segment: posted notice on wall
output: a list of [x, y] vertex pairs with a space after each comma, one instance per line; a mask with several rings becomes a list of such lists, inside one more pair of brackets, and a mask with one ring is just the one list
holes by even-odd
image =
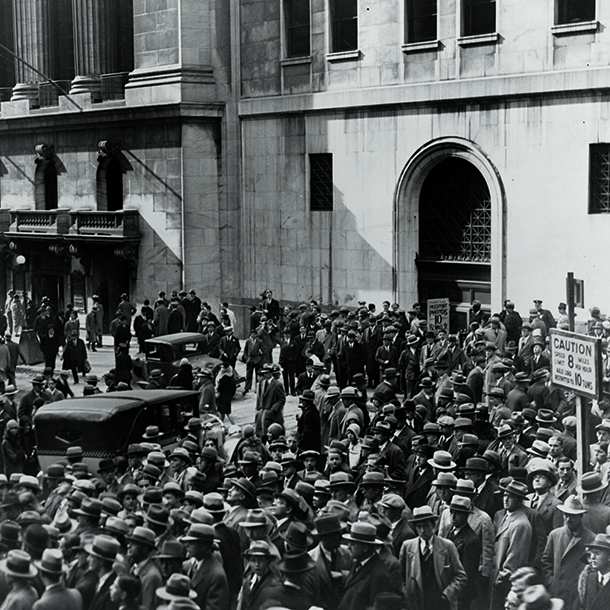
[[555, 329], [551, 329], [550, 334], [551, 360], [551, 379], [552, 383], [586, 397], [597, 398], [601, 392], [602, 369], [601, 348], [601, 340], [590, 336]]
[[428, 329], [436, 332], [440, 330], [445, 330], [448, 334], [449, 330], [450, 303], [449, 298], [441, 298], [439, 299], [431, 299], [427, 300]]

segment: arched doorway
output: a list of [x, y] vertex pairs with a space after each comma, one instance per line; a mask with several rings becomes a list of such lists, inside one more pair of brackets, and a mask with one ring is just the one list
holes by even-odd
[[450, 324], [453, 330], [467, 326], [469, 306], [473, 299], [481, 301], [486, 309], [500, 311], [505, 292], [504, 235], [504, 192], [497, 171], [485, 154], [474, 143], [458, 138], [444, 138], [429, 143], [414, 154], [407, 164], [398, 185], [395, 202], [395, 257], [396, 273], [395, 293], [397, 300], [409, 306], [415, 301], [423, 303], [432, 298], [449, 298], [452, 306]]

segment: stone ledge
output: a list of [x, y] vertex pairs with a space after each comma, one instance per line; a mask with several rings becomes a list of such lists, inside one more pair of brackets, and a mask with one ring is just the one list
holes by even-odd
[[442, 44], [440, 40], [434, 40], [430, 41], [424, 41], [420, 42], [410, 43], [403, 44], [401, 48], [403, 53], [407, 54], [423, 52], [428, 51], [436, 51], [440, 50]]
[[496, 32], [490, 33], [471, 36], [460, 37], [457, 39], [458, 45], [464, 47], [481, 45], [490, 44], [497, 44], [500, 39], [500, 34]]
[[563, 36], [586, 33], [594, 33], [598, 31], [599, 27], [599, 21], [593, 20], [594, 21], [578, 22], [554, 25], [551, 27], [551, 31], [554, 36]]
[[350, 61], [359, 60], [361, 56], [361, 52], [358, 50], [349, 50], [351, 51], [335, 52], [326, 54], [326, 60], [330, 63], [346, 61]]
[[302, 56], [304, 57], [287, 58], [280, 60], [280, 65], [283, 67], [297, 65], [304, 65], [312, 63], [312, 56]]

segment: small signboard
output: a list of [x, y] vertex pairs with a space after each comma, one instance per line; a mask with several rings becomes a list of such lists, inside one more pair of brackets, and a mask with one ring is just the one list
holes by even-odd
[[427, 300], [428, 329], [436, 332], [440, 330], [445, 330], [448, 334], [449, 330], [450, 302], [448, 298], [441, 298], [439, 299], [431, 299]]
[[551, 329], [551, 380], [553, 384], [572, 391], [581, 396], [597, 398], [601, 395], [602, 385], [602, 371], [601, 340], [590, 336], [555, 329]]

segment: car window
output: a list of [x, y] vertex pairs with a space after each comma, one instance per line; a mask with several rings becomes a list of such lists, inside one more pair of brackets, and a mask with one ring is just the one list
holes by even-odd
[[156, 361], [161, 362], [161, 345], [157, 344], [146, 344], [146, 357], [148, 361]]
[[174, 355], [176, 360], [185, 357], [193, 356], [201, 354], [201, 349], [199, 343], [191, 343], [187, 344], [182, 344], [174, 345]]

